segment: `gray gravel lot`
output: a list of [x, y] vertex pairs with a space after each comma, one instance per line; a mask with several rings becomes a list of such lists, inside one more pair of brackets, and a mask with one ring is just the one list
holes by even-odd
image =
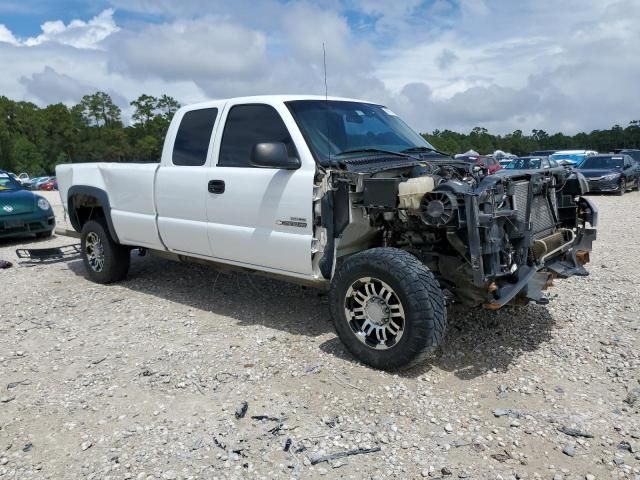
[[[52, 478], [136, 479], [231, 478], [543, 478], [547, 479], [640, 478], [640, 193], [621, 197], [593, 197], [600, 210], [600, 234], [589, 268], [592, 276], [555, 282], [550, 305], [489, 312], [451, 309], [449, 335], [440, 355], [429, 363], [397, 375], [369, 369], [355, 362], [343, 349], [330, 322], [326, 297], [316, 291], [247, 275], [221, 274], [204, 267], [183, 265], [151, 257], [134, 257], [128, 281], [103, 287], [87, 280], [80, 259], [35, 266], [17, 264], [14, 248], [64, 245], [75, 241], [61, 236], [45, 242], [28, 239], [0, 242], [0, 258], [16, 263], [13, 268], [0, 271], [3, 304], [0, 310], [0, 479]], [[316, 463], [322, 456], [362, 448], [376, 451]], [[235, 417], [244, 403], [249, 404], [244, 418]]]

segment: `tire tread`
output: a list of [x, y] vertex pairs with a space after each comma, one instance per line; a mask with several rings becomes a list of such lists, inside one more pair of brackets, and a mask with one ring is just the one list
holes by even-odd
[[[97, 283], [106, 284], [116, 282], [124, 279], [128, 272], [130, 264], [130, 249], [115, 242], [110, 235], [105, 222], [100, 220], [90, 220], [82, 227], [82, 259], [88, 274], [91, 280]], [[102, 241], [105, 252], [105, 263], [102, 272], [96, 272], [91, 269], [85, 255], [85, 239], [89, 232], [94, 232], [98, 234]]]
[[[339, 287], [349, 281], [350, 272], [373, 265], [380, 267], [396, 280], [409, 304], [405, 306], [408, 321], [409, 316], [421, 312], [420, 326], [413, 329], [413, 341], [409, 343], [410, 347], [401, 352], [395, 352], [395, 361], [385, 364], [376, 364], [371, 366], [386, 369], [402, 369], [409, 368], [427, 359], [443, 341], [447, 325], [446, 307], [443, 293], [432, 272], [415, 256], [405, 251], [394, 248], [381, 247], [368, 250], [354, 255], [348, 259], [334, 277], [330, 294], [331, 311], [334, 324], [343, 321], [341, 311], [344, 299], [338, 294]], [[344, 343], [351, 352], [358, 357], [357, 353], [341, 335]]]

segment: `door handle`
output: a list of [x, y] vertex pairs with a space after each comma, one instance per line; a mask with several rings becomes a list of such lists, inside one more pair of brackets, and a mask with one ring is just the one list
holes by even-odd
[[225, 182], [222, 180], [210, 180], [208, 183], [208, 191], [211, 193], [221, 194], [225, 192]]

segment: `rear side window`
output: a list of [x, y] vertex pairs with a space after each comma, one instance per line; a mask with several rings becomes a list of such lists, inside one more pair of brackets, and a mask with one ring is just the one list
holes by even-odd
[[174, 165], [181, 166], [201, 166], [205, 164], [210, 140], [218, 111], [217, 107], [204, 109], [194, 110], [186, 112], [182, 119], [177, 133], [172, 157]]
[[272, 106], [259, 104], [239, 105], [232, 107], [227, 117], [222, 139], [218, 164], [219, 166], [234, 167], [250, 167], [250, 159], [254, 146], [259, 143], [265, 143], [280, 142], [285, 144], [290, 156], [297, 156], [294, 144], [284, 123], [277, 111]]

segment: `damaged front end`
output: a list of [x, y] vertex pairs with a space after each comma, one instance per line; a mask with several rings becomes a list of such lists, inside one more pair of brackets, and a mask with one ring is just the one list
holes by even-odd
[[521, 303], [531, 301], [546, 303], [543, 291], [552, 285], [553, 279], [589, 275], [584, 265], [588, 262], [592, 244], [596, 237], [597, 209], [589, 200], [580, 196], [586, 192], [585, 183], [579, 174], [569, 174], [563, 170], [556, 172], [529, 171], [518, 174], [504, 174], [488, 177], [479, 185], [476, 194], [469, 196], [467, 202], [470, 218], [477, 214], [479, 221], [477, 225], [467, 224], [467, 231], [473, 244], [479, 239], [479, 247], [471, 257], [474, 285], [486, 290], [487, 300], [483, 303], [486, 308], [497, 309], [508, 303]]
[[[553, 279], [589, 275], [584, 266], [588, 261], [593, 241], [596, 237], [597, 211], [594, 205], [582, 195], [588, 191], [588, 186], [582, 175], [564, 169], [505, 171], [492, 175], [452, 160], [431, 160], [427, 163], [378, 170], [345, 164], [345, 170], [337, 175], [343, 182], [348, 179], [352, 218], [359, 214], [371, 227], [366, 240], [369, 246], [388, 246], [408, 250], [422, 260], [438, 278], [442, 287], [450, 291], [460, 303], [497, 309], [507, 304], [546, 303], [543, 291], [552, 284]], [[338, 249], [347, 254], [357, 245], [350, 230], [358, 228], [351, 221], [338, 243]]]

